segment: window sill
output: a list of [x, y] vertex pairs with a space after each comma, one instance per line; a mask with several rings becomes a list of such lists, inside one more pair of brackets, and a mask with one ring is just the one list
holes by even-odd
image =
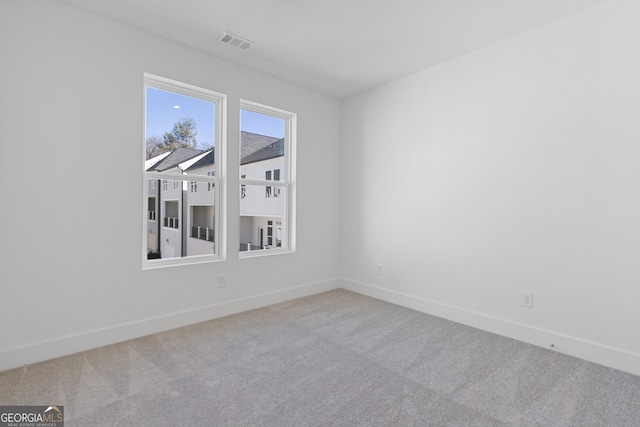
[[239, 258], [242, 259], [270, 256], [295, 253], [295, 249], [257, 249], [259, 250], [243, 251], [239, 253]]
[[226, 260], [224, 258], [212, 255], [204, 255], [200, 256], [193, 256], [189, 258], [170, 258], [150, 260], [145, 260], [142, 266], [142, 270], [151, 270], [172, 267], [194, 265], [198, 264], [213, 263], [224, 261]]

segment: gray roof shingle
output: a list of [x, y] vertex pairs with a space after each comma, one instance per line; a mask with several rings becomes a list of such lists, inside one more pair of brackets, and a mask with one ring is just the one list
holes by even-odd
[[[278, 157], [284, 156], [284, 138], [273, 137], [241, 131], [241, 165], [243, 165]], [[203, 151], [186, 148], [178, 148], [169, 155], [148, 169], [147, 171], [153, 171], [162, 172], [175, 167], [185, 161], [193, 158], [203, 153]], [[187, 171], [215, 164], [215, 147], [210, 152], [186, 169]]]
[[270, 159], [284, 156], [284, 138], [281, 138], [269, 145], [261, 149], [246, 156], [241, 159], [241, 165], [248, 164]]
[[240, 158], [243, 159], [251, 154], [256, 152], [263, 148], [269, 146], [275, 142], [280, 138], [262, 135], [249, 132], [241, 131]]
[[192, 158], [202, 154], [202, 151], [200, 150], [185, 148], [178, 148], [169, 155], [148, 169], [147, 171], [155, 171], [162, 172], [175, 167], [181, 163]]
[[209, 153], [208, 153], [192, 165], [185, 170], [187, 171], [192, 170], [213, 165], [215, 162], [215, 148], [212, 148]]

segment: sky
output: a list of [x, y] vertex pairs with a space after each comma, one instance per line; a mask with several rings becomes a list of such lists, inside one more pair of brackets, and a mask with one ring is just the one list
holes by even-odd
[[196, 138], [200, 145], [214, 145], [215, 141], [215, 134], [214, 130], [215, 104], [212, 102], [199, 99], [153, 88], [147, 86], [146, 91], [146, 137], [155, 135], [161, 138], [165, 132], [170, 132], [176, 122], [182, 118], [188, 117], [194, 119], [197, 125], [197, 134]]
[[284, 137], [285, 127], [285, 120], [245, 110], [241, 110], [241, 130], [243, 131], [280, 138]]
[[[197, 123], [197, 134], [196, 138], [200, 146], [215, 145], [215, 120], [215, 104], [212, 102], [150, 87], [147, 87], [146, 114], [146, 137], [155, 135], [161, 138], [165, 132], [170, 132], [177, 121], [186, 117], [192, 118]], [[241, 110], [241, 130], [258, 134], [276, 137], [280, 138], [284, 136], [284, 120], [245, 110]]]

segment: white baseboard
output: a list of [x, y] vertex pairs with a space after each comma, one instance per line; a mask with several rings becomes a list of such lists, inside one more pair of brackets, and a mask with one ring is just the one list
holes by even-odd
[[141, 321], [112, 327], [34, 344], [18, 348], [0, 351], [0, 371], [6, 370], [116, 343], [189, 325], [230, 315], [290, 300], [340, 288], [342, 283], [339, 278], [308, 284], [213, 305]]
[[418, 297], [343, 278], [342, 285], [344, 289], [402, 306], [486, 331], [538, 346], [550, 349], [575, 357], [636, 375], [640, 375], [640, 355], [592, 342], [517, 323], [507, 320]]

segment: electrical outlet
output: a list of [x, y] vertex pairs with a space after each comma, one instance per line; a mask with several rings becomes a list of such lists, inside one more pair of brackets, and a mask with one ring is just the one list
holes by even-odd
[[222, 274], [221, 274], [217, 276], [217, 286], [218, 288], [222, 288], [226, 286], [226, 279], [224, 275]]
[[533, 306], [533, 292], [526, 291], [522, 291], [521, 294], [521, 305], [525, 307], [532, 308]]
[[376, 269], [377, 275], [383, 276], [383, 266], [382, 264], [378, 264], [376, 265]]

